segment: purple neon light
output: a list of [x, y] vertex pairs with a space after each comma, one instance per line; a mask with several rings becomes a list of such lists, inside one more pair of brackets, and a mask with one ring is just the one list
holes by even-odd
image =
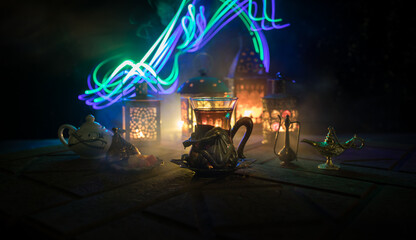
[[[229, 11], [221, 17], [221, 18], [215, 25], [214, 23], [214, 27], [210, 29], [210, 31], [205, 35], [207, 36], [203, 41], [201, 44], [201, 48], [202, 47], [210, 41], [222, 28], [240, 14], [241, 10], [236, 13], [235, 14], [234, 11], [236, 9], [240, 7], [238, 6], [237, 6], [231, 11]], [[232, 13], [234, 13], [230, 18], [223, 20], [226, 18]], [[217, 26], [220, 25], [219, 27]], [[247, 2], [246, 0], [245, 2]]]
[[[261, 21], [261, 28], [257, 27], [253, 27], [254, 25], [254, 24], [252, 25], [251, 30], [254, 31], [269, 30], [276, 29], [281, 29], [290, 26], [290, 24], [284, 24], [282, 25], [274, 23], [276, 22], [271, 21], [271, 27], [266, 26], [265, 23], [266, 21], [264, 16]], [[272, 11], [271, 18], [274, 19], [275, 15], [275, 10], [276, 12], [275, 5], [275, 1], [273, 0], [271, 2], [272, 8], [271, 6]], [[254, 8], [255, 8], [253, 17], [257, 15], [258, 7], [257, 3], [254, 1], [251, 2], [251, 3]], [[249, 13], [248, 12], [249, 16], [253, 14]], [[251, 22], [255, 23], [256, 22], [252, 19], [253, 21]]]
[[[194, 52], [203, 47], [227, 24], [239, 15], [243, 11], [250, 17], [247, 9], [250, 2], [254, 8], [254, 16], [258, 11], [258, 6], [256, 2], [245, 0], [241, 2], [236, 1], [231, 2], [236, 5], [226, 9], [223, 13], [220, 19], [216, 19], [214, 24], [206, 33], [205, 31], [207, 24], [204, 14], [205, 10], [204, 6], [199, 6], [199, 12], [194, 11], [195, 6], [188, 5], [188, 10], [182, 18], [181, 23], [171, 32], [174, 26], [172, 26], [169, 31], [167, 27], [163, 32], [162, 36], [168, 32], [172, 36], [165, 37], [158, 47], [150, 62], [147, 66], [151, 67], [158, 74], [165, 66], [168, 60], [175, 50], [179, 40], [184, 32], [188, 38], [182, 42], [182, 44], [185, 48], [176, 53], [174, 63], [175, 70], [171, 70], [171, 76], [175, 73], [175, 81], [170, 77], [165, 80], [169, 82], [163, 85], [171, 85], [166, 90], [160, 82], [155, 85], [152, 81], [158, 82], [145, 66], [141, 71], [143, 72], [131, 72], [138, 70], [131, 69], [129, 73], [126, 69], [115, 76], [106, 84], [110, 84], [124, 76], [133, 75], [127, 78], [123, 78], [122, 84], [128, 87], [124, 88], [119, 86], [112, 90], [105, 87], [94, 94], [83, 94], [78, 96], [78, 99], [85, 100], [88, 105], [92, 105], [95, 109], [100, 109], [110, 105], [117, 101], [123, 97], [130, 97], [134, 94], [134, 83], [146, 81], [150, 87], [152, 91], [162, 94], [169, 94], [174, 92], [178, 84], [177, 77], [178, 71], [177, 67], [178, 61], [178, 57], [182, 54], [188, 52]], [[263, 54], [263, 62], [266, 72], [269, 72], [270, 60], [270, 54], [266, 39], [261, 30], [281, 29], [290, 25], [288, 24], [280, 25], [271, 20], [271, 26], [266, 26], [265, 19], [267, 15], [261, 19], [261, 28], [254, 17], [250, 19], [251, 30], [256, 31], [258, 35], [257, 44], [261, 45]], [[88, 86], [91, 90], [100, 87], [92, 82], [91, 74], [87, 78]], [[275, 2], [272, 0], [272, 12], [271, 19], [274, 19], [275, 13]], [[104, 101], [93, 102], [97, 96], [102, 98]], [[106, 94], [106, 89], [111, 90], [110, 94]], [[196, 22], [191, 22], [191, 14]], [[192, 0], [192, 4], [195, 4], [196, 0]], [[94, 74], [99, 70], [96, 68]], [[190, 24], [196, 24], [191, 27]], [[189, 38], [192, 33], [192, 39]], [[117, 92], [121, 89], [121, 93]]]

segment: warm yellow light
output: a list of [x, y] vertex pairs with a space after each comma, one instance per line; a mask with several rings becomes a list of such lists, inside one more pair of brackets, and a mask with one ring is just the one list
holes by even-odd
[[222, 123], [222, 120], [220, 119], [216, 119], [215, 122], [215, 127], [221, 127]]
[[245, 110], [243, 114], [243, 117], [250, 117], [252, 115], [252, 111], [248, 110]]
[[138, 135], [138, 138], [145, 138], [145, 136], [142, 132], [141, 130]]
[[178, 129], [182, 129], [184, 124], [184, 121], [181, 120], [177, 122], [177, 125]]

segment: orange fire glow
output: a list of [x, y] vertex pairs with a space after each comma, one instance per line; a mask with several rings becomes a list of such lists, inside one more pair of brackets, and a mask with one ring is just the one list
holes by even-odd
[[135, 139], [140, 138], [145, 138], [145, 136], [141, 130], [137, 129], [135, 129], [133, 135]]
[[237, 105], [237, 120], [241, 117], [251, 117], [254, 123], [261, 123], [261, 116], [263, 111], [262, 98], [264, 95], [264, 89], [261, 84], [255, 85], [247, 85], [249, 86], [244, 87], [244, 85], [240, 85], [240, 89], [237, 88], [237, 96], [239, 99]]

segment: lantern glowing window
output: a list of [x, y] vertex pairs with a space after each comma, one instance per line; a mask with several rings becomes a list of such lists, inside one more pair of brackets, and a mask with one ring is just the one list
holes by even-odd
[[[263, 143], [273, 143], [276, 131], [278, 131], [280, 126], [280, 132], [286, 131], [285, 126], [281, 125], [279, 116], [284, 120], [288, 115], [293, 122], [298, 121], [297, 98], [294, 96], [286, 93], [286, 80], [279, 72], [276, 79], [267, 79], [268, 87], [268, 94], [262, 99], [263, 103], [263, 124], [262, 122], [263, 130]], [[299, 124], [291, 124], [289, 131], [292, 132], [297, 130]]]
[[130, 121], [129, 123], [131, 131], [130, 132], [129, 138], [133, 140], [143, 138], [150, 140], [157, 140], [157, 107], [130, 107], [129, 115]]
[[267, 76], [263, 65], [259, 59], [260, 58], [256, 52], [248, 48], [246, 48], [241, 50], [240, 54], [236, 56], [235, 63], [231, 65], [230, 72], [228, 79], [233, 84], [234, 96], [238, 98], [239, 100], [236, 110], [236, 115], [237, 119], [244, 117], [250, 117], [255, 124], [262, 122], [262, 99], [265, 95], [266, 89]]
[[141, 85], [136, 86], [136, 99], [126, 101], [122, 109], [123, 119], [123, 129], [127, 130], [125, 136], [127, 140], [133, 143], [155, 142], [159, 142], [161, 137], [160, 114], [160, 100], [150, 95], [147, 95], [147, 90], [144, 85], [140, 84]]

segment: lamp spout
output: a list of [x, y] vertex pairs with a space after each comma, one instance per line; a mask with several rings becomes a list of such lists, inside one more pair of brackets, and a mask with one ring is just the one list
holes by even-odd
[[302, 139], [301, 142], [303, 142], [315, 147], [316, 145], [317, 147], [318, 143], [314, 141], [306, 139]]

